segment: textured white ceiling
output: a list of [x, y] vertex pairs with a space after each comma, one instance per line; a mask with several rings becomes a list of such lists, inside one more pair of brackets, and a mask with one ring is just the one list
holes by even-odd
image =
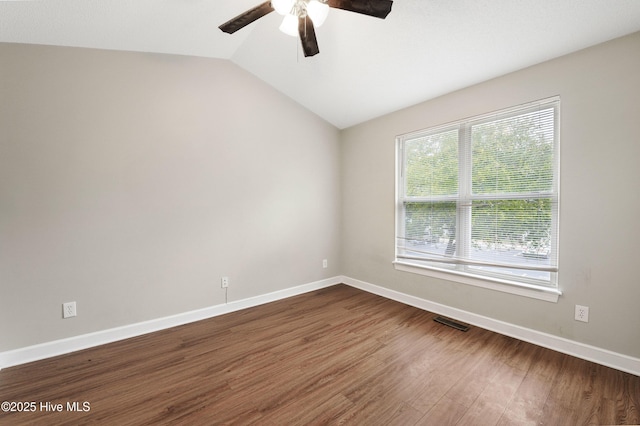
[[640, 30], [640, 0], [394, 0], [392, 11], [385, 21], [332, 8], [325, 24], [316, 31], [321, 54], [310, 58], [303, 58], [297, 39], [282, 34], [278, 29], [281, 17], [273, 12], [232, 35], [222, 33], [216, 26], [264, 0], [47, 0], [43, 1], [0, 1], [0, 42], [29, 43], [176, 54], [229, 59], [340, 128], [345, 128], [401, 108], [519, 69], [596, 44]]

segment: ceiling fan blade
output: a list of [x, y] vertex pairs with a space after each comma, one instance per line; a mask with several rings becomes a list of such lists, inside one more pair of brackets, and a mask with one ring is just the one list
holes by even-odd
[[271, 1], [269, 0], [235, 17], [219, 26], [219, 29], [226, 33], [232, 34], [242, 28], [273, 11], [274, 9], [271, 5]]
[[313, 56], [319, 53], [319, 48], [317, 42], [315, 31], [312, 21], [308, 16], [300, 17], [298, 21], [298, 29], [301, 42], [305, 58], [306, 57]]
[[383, 19], [390, 13], [393, 2], [392, 0], [328, 0], [328, 5], [331, 7], [371, 16]]

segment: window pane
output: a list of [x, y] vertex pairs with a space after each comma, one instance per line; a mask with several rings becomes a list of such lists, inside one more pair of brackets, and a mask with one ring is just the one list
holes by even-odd
[[458, 129], [435, 134], [406, 141], [405, 146], [406, 163], [405, 168], [406, 178], [405, 195], [411, 197], [424, 197], [448, 195], [454, 195], [458, 193]]
[[[505, 200], [473, 201], [472, 206], [472, 230], [470, 259], [491, 263], [522, 265], [550, 266], [552, 215], [553, 202], [549, 199], [536, 199], [532, 200]], [[549, 280], [549, 272], [522, 271], [499, 268], [482, 267], [476, 269], [501, 271], [508, 274]]]
[[514, 193], [552, 191], [553, 182], [554, 126], [554, 109], [541, 110], [508, 118], [472, 126], [472, 194]]
[[456, 243], [455, 239], [456, 233], [456, 202], [430, 202], [426, 203], [405, 203], [405, 237], [403, 243], [407, 255], [418, 256], [426, 253], [447, 256], [451, 256], [455, 253]]

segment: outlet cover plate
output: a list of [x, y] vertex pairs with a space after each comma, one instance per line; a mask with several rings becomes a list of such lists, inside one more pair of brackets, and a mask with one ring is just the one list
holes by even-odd
[[63, 303], [63, 319], [74, 317], [77, 315], [76, 307], [76, 303], [75, 301], [73, 302], [69, 302]]
[[589, 307], [580, 305], [575, 305], [575, 317], [574, 317], [576, 321], [587, 322], [589, 321]]

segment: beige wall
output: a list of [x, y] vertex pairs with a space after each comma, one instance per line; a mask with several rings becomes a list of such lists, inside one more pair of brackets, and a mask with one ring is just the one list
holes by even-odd
[[[340, 132], [231, 63], [222, 60], [54, 47], [0, 44], [0, 352], [225, 303], [219, 280], [222, 275], [230, 276], [229, 300], [237, 300], [342, 274], [428, 300], [635, 357], [640, 357], [640, 284], [634, 267], [638, 255], [640, 203], [638, 159], [640, 155], [640, 37], [638, 33], [450, 94]], [[562, 96], [561, 175], [560, 286], [564, 293], [556, 304], [393, 270], [395, 135], [554, 95]], [[77, 300], [79, 316], [72, 320], [61, 320], [61, 303]], [[591, 306], [589, 324], [573, 321], [574, 304]], [[329, 269], [321, 269], [321, 259], [329, 258]]]
[[[358, 279], [470, 312], [636, 357], [640, 357], [640, 279], [636, 270], [640, 248], [640, 165], [640, 32], [632, 35], [471, 87], [342, 131], [343, 245], [343, 274]], [[400, 134], [555, 95], [561, 95], [561, 179], [560, 266], [559, 285], [564, 294], [557, 303], [546, 302], [394, 270], [394, 217], [395, 137]], [[574, 321], [574, 304], [590, 306], [590, 322], [586, 324]]]
[[[0, 351], [12, 349], [157, 318], [224, 303], [225, 295], [220, 286], [220, 276], [230, 276], [229, 300], [238, 300], [331, 277], [339, 274], [339, 131], [228, 61], [187, 57], [0, 43]], [[77, 300], [78, 318], [61, 320], [61, 303]], [[329, 259], [329, 269], [321, 268], [324, 258]]]

